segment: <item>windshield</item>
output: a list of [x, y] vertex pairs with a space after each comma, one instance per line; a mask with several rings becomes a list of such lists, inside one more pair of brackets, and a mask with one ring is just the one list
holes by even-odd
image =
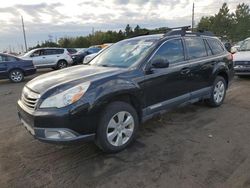
[[91, 61], [90, 65], [98, 66], [113, 67], [121, 67], [125, 68], [129, 67], [139, 61], [143, 58], [145, 57], [145, 56], [156, 40], [155, 38], [153, 39], [134, 39], [122, 41], [115, 44], [110, 47], [97, 56], [96, 58]]
[[36, 51], [38, 49], [34, 49], [24, 54], [23, 57], [29, 57], [32, 53]]
[[249, 40], [245, 40], [242, 44], [239, 50], [240, 51], [250, 51], [250, 38]]

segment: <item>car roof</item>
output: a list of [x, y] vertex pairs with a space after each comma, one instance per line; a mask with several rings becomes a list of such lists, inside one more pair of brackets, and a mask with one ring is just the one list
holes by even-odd
[[148, 39], [148, 40], [152, 39], [156, 39], [157, 40], [163, 38], [164, 34], [154, 34], [152, 35], [144, 35], [133, 37], [134, 38], [125, 39], [125, 41], [136, 40], [144, 40]]
[[0, 51], [0, 55], [11, 56], [17, 58], [19, 57], [16, 56], [11, 54], [5, 53], [1, 53]]

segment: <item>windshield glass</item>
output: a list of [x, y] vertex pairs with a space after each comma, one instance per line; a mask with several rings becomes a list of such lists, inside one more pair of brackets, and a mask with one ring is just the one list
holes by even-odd
[[35, 51], [37, 50], [35, 49], [32, 50], [24, 54], [23, 57], [28, 57]]
[[137, 62], [143, 58], [144, 58], [147, 53], [157, 39], [150, 39], [146, 38], [148, 39], [134, 39], [122, 41], [115, 44], [110, 47], [104, 51], [94, 59], [91, 61], [90, 65], [98, 66], [113, 67], [121, 67], [125, 68], [129, 67]]
[[250, 38], [249, 40], [245, 40], [242, 44], [239, 50], [240, 51], [250, 51]]

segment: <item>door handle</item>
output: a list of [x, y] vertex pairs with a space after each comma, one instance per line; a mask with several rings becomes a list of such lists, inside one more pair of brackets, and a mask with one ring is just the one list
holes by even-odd
[[47, 57], [43, 57], [41, 58], [45, 58]]
[[181, 74], [187, 74], [191, 71], [190, 70], [189, 68], [184, 68], [182, 69], [181, 70]]

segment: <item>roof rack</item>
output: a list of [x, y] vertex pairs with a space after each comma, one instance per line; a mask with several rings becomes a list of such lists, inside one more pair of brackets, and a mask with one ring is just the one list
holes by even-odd
[[198, 36], [202, 35], [209, 36], [213, 36], [215, 35], [211, 32], [210, 31], [198, 30], [198, 32], [191, 32], [191, 26], [184, 26], [180, 27], [170, 28], [170, 31], [165, 34], [164, 36], [170, 36], [179, 35], [183, 36], [188, 35], [194, 35]]

